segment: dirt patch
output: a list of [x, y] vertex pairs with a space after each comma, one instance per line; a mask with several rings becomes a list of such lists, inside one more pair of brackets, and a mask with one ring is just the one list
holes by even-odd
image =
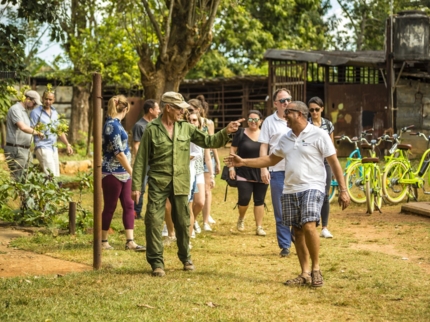
[[417, 224], [430, 221], [429, 217], [425, 217], [414, 215], [401, 213], [397, 210], [393, 210], [389, 208], [384, 208], [382, 214], [375, 213], [370, 216], [359, 213], [346, 215], [346, 218], [353, 224], [346, 225], [343, 231], [351, 235], [358, 243], [350, 244], [351, 249], [356, 249], [387, 254], [420, 266], [427, 274], [430, 274], [430, 262], [422, 257], [424, 254], [410, 247], [406, 248], [402, 246], [401, 238], [398, 233], [401, 231], [406, 218], [408, 223]]
[[0, 227], [0, 277], [28, 276], [51, 275], [63, 275], [72, 272], [79, 272], [92, 270], [92, 267], [82, 264], [57, 259], [49, 256], [37, 254], [30, 252], [15, 249], [9, 246], [10, 241], [15, 238], [25, 236], [29, 236], [29, 233], [12, 229], [13, 228]]

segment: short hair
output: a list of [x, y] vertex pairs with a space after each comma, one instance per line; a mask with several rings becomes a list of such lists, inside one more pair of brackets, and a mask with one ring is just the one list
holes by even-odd
[[111, 117], [115, 116], [115, 115], [124, 111], [128, 112], [130, 108], [130, 105], [127, 99], [124, 95], [116, 95], [111, 98], [108, 103], [108, 108], [107, 115]]
[[282, 88], [278, 89], [274, 92], [272, 97], [274, 102], [275, 101], [276, 101], [277, 96], [279, 92], [283, 91], [287, 92], [291, 97], [291, 93], [290, 90], [289, 90], [285, 88]]
[[263, 117], [262, 113], [258, 110], [251, 110], [247, 113], [247, 117], [251, 116], [249, 115], [251, 114], [255, 114], [259, 115], [259, 118], [262, 119], [263, 119]]
[[155, 108], [155, 104], [157, 104], [156, 100], [152, 99], [149, 99], [145, 101], [143, 105], [143, 110], [145, 115], [148, 114], [151, 108], [153, 109]]
[[293, 102], [289, 103], [288, 108], [292, 105], [294, 104], [295, 108], [292, 108], [297, 110], [306, 118], [307, 118], [309, 113], [309, 110], [307, 106], [304, 102], [300, 101], [291, 101]]
[[314, 97], [313, 97], [309, 100], [308, 105], [308, 106], [312, 103], [313, 103], [319, 106], [320, 107], [324, 107], [324, 103], [323, 103], [322, 99], [316, 96]]

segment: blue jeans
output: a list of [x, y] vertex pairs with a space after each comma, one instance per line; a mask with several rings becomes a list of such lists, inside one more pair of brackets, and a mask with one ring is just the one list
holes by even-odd
[[281, 200], [283, 189], [285, 175], [285, 171], [277, 171], [273, 172], [270, 172], [271, 178], [270, 182], [271, 190], [271, 194], [274, 213], [276, 224], [276, 232], [277, 236], [278, 244], [281, 249], [287, 248], [288, 250], [291, 246], [291, 234], [290, 227], [283, 225], [282, 220], [282, 211]]

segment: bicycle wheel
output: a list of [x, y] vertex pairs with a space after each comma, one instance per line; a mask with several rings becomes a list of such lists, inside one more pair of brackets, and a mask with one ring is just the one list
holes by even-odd
[[374, 210], [375, 203], [374, 195], [372, 192], [371, 181], [373, 180], [370, 178], [366, 180], [365, 185], [366, 202], [367, 212], [368, 214], [372, 214]]
[[345, 179], [348, 193], [352, 201], [359, 204], [362, 204], [366, 202], [365, 190], [363, 177], [364, 171], [363, 165], [358, 162], [353, 164], [349, 168], [346, 173]]
[[365, 189], [366, 199], [367, 213], [372, 214], [375, 209], [380, 210], [382, 206], [382, 197], [381, 180], [381, 176], [379, 167], [375, 167], [368, 172], [369, 178], [366, 178]]
[[374, 176], [373, 187], [374, 200], [375, 204], [375, 208], [380, 211], [382, 204], [383, 198], [382, 193], [383, 195], [382, 186], [382, 177], [380, 168], [376, 165], [375, 172], [376, 172]]
[[399, 183], [400, 179], [409, 177], [407, 167], [403, 162], [395, 161], [388, 164], [385, 169], [382, 178], [382, 184], [383, 194], [386, 199], [391, 203], [397, 204], [402, 201], [406, 195], [408, 191], [408, 185], [406, 184]]
[[332, 179], [331, 184], [329, 192], [329, 197], [328, 195], [329, 201], [330, 204], [335, 198], [337, 189], [338, 189], [338, 185], [337, 181], [333, 178]]

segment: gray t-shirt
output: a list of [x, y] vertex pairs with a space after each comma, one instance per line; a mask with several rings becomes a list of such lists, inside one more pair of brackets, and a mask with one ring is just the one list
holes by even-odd
[[143, 118], [141, 118], [133, 127], [132, 129], [133, 141], [138, 142], [140, 142], [147, 125], [149, 122]]
[[11, 107], [10, 108], [7, 114], [6, 142], [8, 143], [27, 146], [31, 145], [32, 135], [28, 134], [20, 130], [16, 124], [19, 122], [23, 122], [28, 126], [30, 126], [30, 121], [29, 117], [25, 108], [22, 104], [18, 102]]

